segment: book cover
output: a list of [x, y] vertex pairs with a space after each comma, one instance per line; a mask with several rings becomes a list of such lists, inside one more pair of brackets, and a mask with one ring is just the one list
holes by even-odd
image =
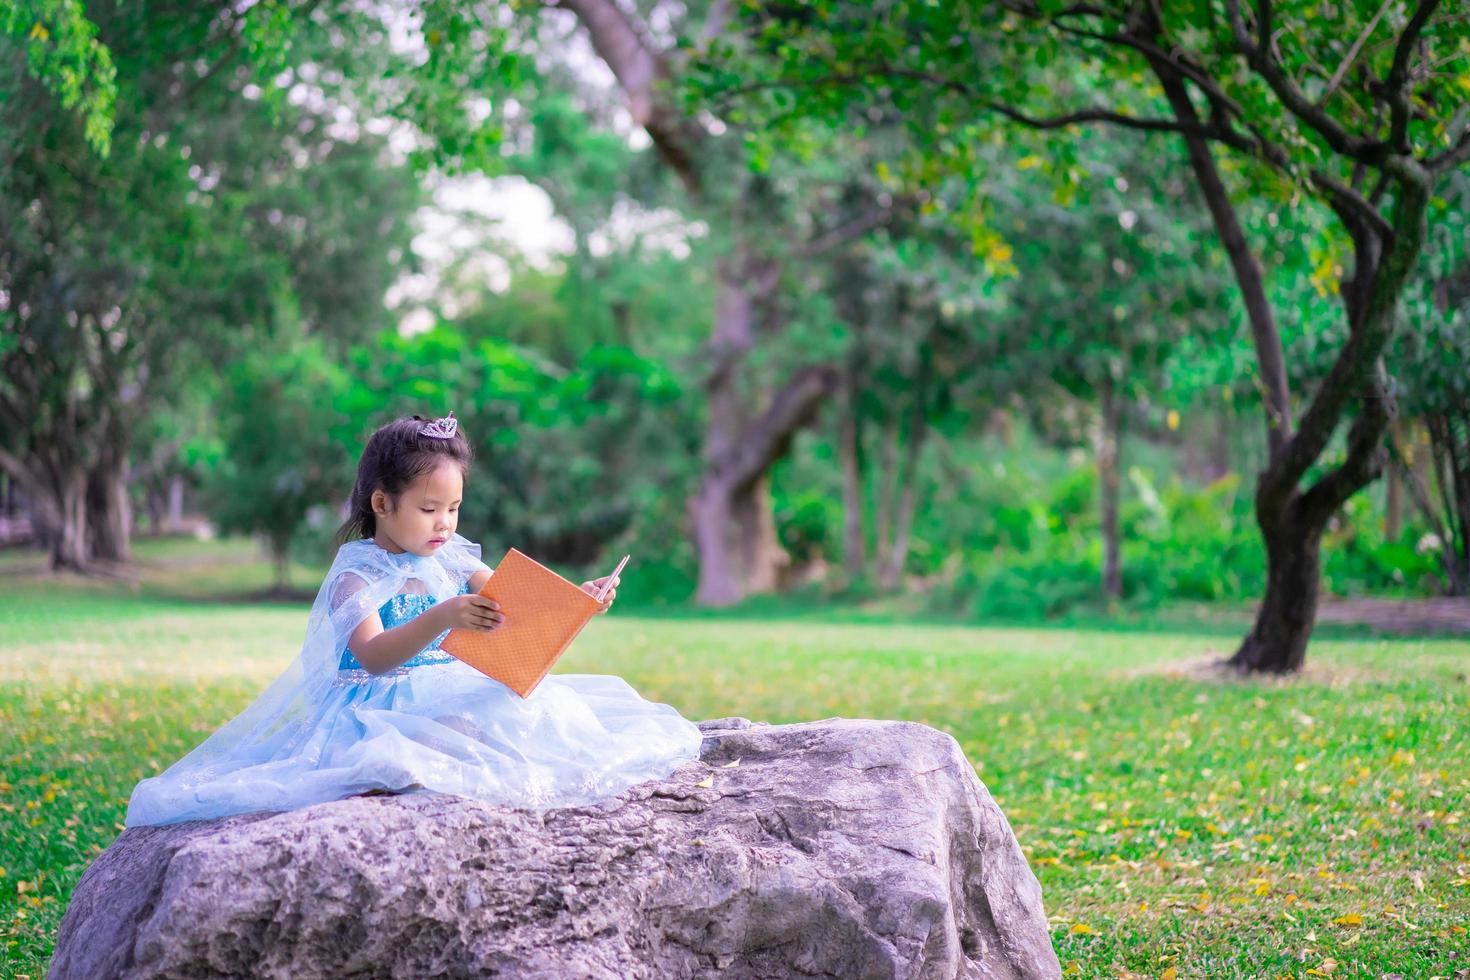
[[506, 623], [493, 631], [452, 629], [442, 642], [440, 648], [492, 678], [501, 681], [525, 699], [532, 692], [602, 604], [582, 588], [511, 547], [478, 593], [499, 603]]

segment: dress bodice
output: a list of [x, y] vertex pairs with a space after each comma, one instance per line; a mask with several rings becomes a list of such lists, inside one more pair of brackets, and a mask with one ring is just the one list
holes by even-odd
[[[401, 593], [392, 597], [377, 609], [385, 631], [409, 622], [437, 603], [434, 595], [422, 593]], [[452, 656], [440, 650], [440, 645], [449, 631], [445, 630], [435, 637], [419, 652], [403, 664], [395, 672], [421, 665], [446, 663], [454, 660]], [[338, 668], [343, 671], [366, 671], [349, 648], [344, 649]], [[469, 593], [468, 581], [461, 586], [458, 595]]]

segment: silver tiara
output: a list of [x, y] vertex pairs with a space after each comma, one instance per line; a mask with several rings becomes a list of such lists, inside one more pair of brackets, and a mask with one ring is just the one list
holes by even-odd
[[457, 432], [458, 423], [451, 410], [447, 416], [430, 422], [424, 426], [420, 433], [422, 436], [445, 439], [453, 438]]

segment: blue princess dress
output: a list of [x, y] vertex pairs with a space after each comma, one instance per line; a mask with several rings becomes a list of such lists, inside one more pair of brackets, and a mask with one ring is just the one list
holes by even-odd
[[127, 826], [172, 823], [259, 810], [286, 810], [375, 790], [398, 792], [432, 790], [532, 810], [593, 803], [618, 794], [634, 784], [663, 777], [700, 754], [701, 730], [667, 704], [647, 701], [617, 675], [548, 674], [526, 699], [439, 649], [445, 632], [400, 667], [376, 676], [363, 669], [345, 640], [373, 608], [386, 630], [404, 624], [447, 597], [468, 593], [468, 577], [482, 568], [479, 546], [457, 534], [430, 557], [389, 553], [367, 538], [343, 546], [316, 599], [301, 656], [251, 706], [163, 773], [139, 782], [130, 798]]

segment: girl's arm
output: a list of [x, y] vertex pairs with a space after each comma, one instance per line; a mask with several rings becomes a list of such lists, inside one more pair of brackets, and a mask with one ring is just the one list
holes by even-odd
[[491, 571], [477, 571], [471, 575], [468, 581], [468, 589], [470, 593], [477, 593], [491, 577]]
[[401, 665], [428, 645], [446, 627], [441, 623], [442, 605], [435, 605], [407, 622], [392, 629], [384, 630], [380, 616], [375, 611], [353, 630], [347, 645], [365, 669], [371, 674], [381, 674]]
[[375, 611], [356, 627], [349, 638], [348, 645], [364, 668], [374, 674], [384, 673], [402, 664], [427, 646], [429, 642], [447, 629], [460, 628], [489, 631], [503, 625], [505, 619], [497, 602], [474, 593], [454, 596], [436, 604], [402, 625], [388, 630], [383, 629], [381, 619]]

